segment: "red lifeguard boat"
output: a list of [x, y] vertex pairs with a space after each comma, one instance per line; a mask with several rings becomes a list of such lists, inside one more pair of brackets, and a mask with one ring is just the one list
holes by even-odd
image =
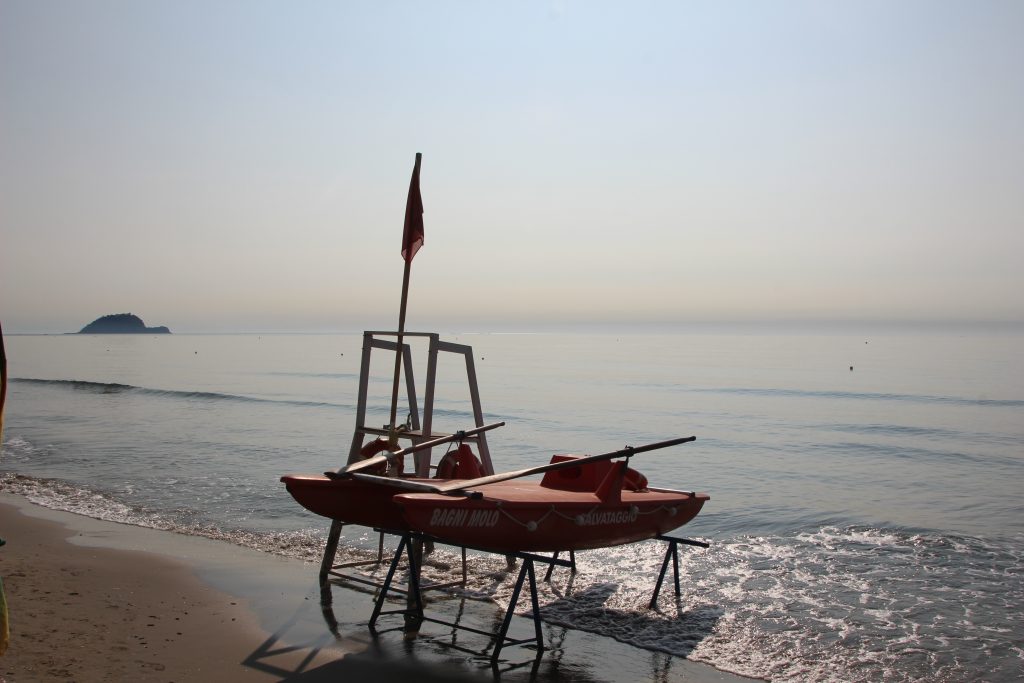
[[[439, 471], [464, 475], [456, 478], [387, 477], [364, 472], [377, 464], [357, 465], [329, 475], [289, 475], [282, 478], [292, 496], [307, 509], [342, 523], [362, 525], [395, 532], [415, 531], [454, 545], [499, 552], [580, 550], [625, 544], [659, 536], [692, 520], [709, 498], [708, 494], [648, 487], [646, 477], [627, 466], [629, 456], [694, 440], [692, 436], [594, 456], [555, 455], [550, 464], [524, 470], [473, 478], [465, 476], [480, 469], [469, 446], [461, 444], [450, 467], [439, 462]], [[544, 473], [542, 481], [524, 481], [522, 477]]]

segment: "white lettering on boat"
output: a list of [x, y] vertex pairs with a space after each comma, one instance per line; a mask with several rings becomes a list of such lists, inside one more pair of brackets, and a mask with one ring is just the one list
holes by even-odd
[[430, 520], [430, 526], [435, 527], [493, 527], [499, 522], [499, 511], [494, 509], [471, 510], [465, 509], [434, 508]]
[[613, 511], [592, 511], [583, 515], [577, 515], [575, 520], [578, 526], [591, 526], [613, 524], [625, 524], [635, 522], [638, 516], [638, 511], [636, 507], [632, 507], [628, 509]]
[[498, 510], [477, 510], [472, 513], [468, 522], [468, 526], [475, 527], [492, 527], [496, 525], [499, 518], [499, 514]]

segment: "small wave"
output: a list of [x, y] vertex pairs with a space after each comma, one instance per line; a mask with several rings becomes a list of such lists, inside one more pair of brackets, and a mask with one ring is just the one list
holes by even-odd
[[697, 393], [706, 393], [774, 397], [784, 397], [849, 400], [909, 402], [932, 404], [941, 404], [994, 407], [1003, 408], [1024, 407], [1024, 399], [995, 399], [919, 394], [827, 391], [783, 388], [723, 387], [690, 387], [685, 389]]
[[183, 399], [197, 401], [222, 401], [252, 403], [264, 403], [308, 407], [323, 407], [353, 409], [353, 405], [338, 403], [266, 398], [215, 392], [172, 390], [157, 389], [116, 383], [107, 383], [77, 380], [20, 378], [12, 378], [11, 382], [16, 383], [63, 388], [97, 394], [117, 394], [126, 393], [174, 399]]
[[37, 478], [10, 472], [0, 473], [0, 491], [21, 496], [33, 503], [44, 507], [78, 514], [96, 519], [135, 525], [164, 530], [173, 530], [173, 524], [164, 516], [128, 505], [104, 493], [77, 486], [58, 479]]
[[821, 429], [869, 434], [877, 434], [885, 436], [895, 436], [900, 437], [904, 436], [949, 439], [959, 439], [964, 437], [964, 433], [958, 430], [940, 428], [936, 427], [921, 427], [909, 425], [883, 424], [823, 424], [815, 426]]
[[44, 448], [36, 445], [21, 436], [14, 436], [0, 444], [0, 454], [17, 459], [30, 457], [38, 453], [44, 452]]
[[40, 379], [28, 378], [11, 378], [11, 383], [19, 383], [63, 387], [78, 390], [104, 394], [109, 393], [117, 393], [141, 389], [138, 387], [116, 383], [105, 383], [77, 380]]
[[[180, 510], [174, 515], [124, 503], [112, 495], [56, 479], [31, 477], [10, 472], [0, 473], [0, 492], [14, 494], [43, 507], [84, 516], [99, 520], [218, 540], [260, 551], [306, 561], [320, 560], [325, 536], [323, 529], [308, 529], [284, 532], [268, 532], [240, 529], [226, 530], [198, 519], [194, 511]], [[346, 550], [353, 559], [367, 559], [374, 554], [364, 538]]]
[[923, 463], [933, 463], [943, 461], [973, 463], [983, 467], [1002, 465], [1020, 468], [1020, 458], [998, 456], [990, 454], [976, 454], [967, 452], [914, 447], [903, 444], [898, 446], [861, 442], [831, 442], [829, 443], [809, 444], [808, 449], [823, 453], [846, 453], [873, 456], [883, 460], [898, 458]]
[[262, 373], [267, 376], [275, 376], [308, 378], [319, 379], [359, 379], [358, 373], [339, 373], [317, 372], [277, 371]]
[[949, 441], [968, 441], [974, 443], [985, 443], [1015, 447], [1021, 446], [1021, 437], [1014, 434], [972, 431], [932, 426], [925, 427], [901, 424], [863, 423], [810, 423], [806, 426], [820, 430], [875, 435], [900, 438], [907, 437]]

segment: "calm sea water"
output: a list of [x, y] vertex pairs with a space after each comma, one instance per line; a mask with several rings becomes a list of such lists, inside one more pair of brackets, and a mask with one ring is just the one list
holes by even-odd
[[[683, 550], [684, 595], [678, 602], [667, 590], [656, 612], [645, 609], [665, 548], [655, 542], [578, 555], [581, 572], [572, 582], [543, 585], [541, 598], [546, 621], [607, 634], [635, 646], [689, 657], [732, 672], [778, 680], [1015, 681], [1024, 677], [1024, 578], [1024, 357], [1021, 333], [773, 331], [649, 335], [450, 335], [446, 338], [473, 346], [486, 421], [506, 420], [509, 426], [490, 433], [491, 452], [499, 470], [545, 463], [553, 453], [594, 453], [693, 433], [696, 443], [639, 456], [632, 462], [654, 485], [707, 491], [713, 499], [681, 533], [711, 542], [710, 550]], [[344, 463], [353, 427], [362, 335], [84, 336], [9, 336], [7, 343], [11, 381], [0, 471], [0, 487], [46, 505], [107, 519], [211, 536], [277, 553], [318, 559], [328, 523], [298, 508], [278, 481], [282, 472], [318, 472]], [[435, 428], [451, 431], [471, 424], [462, 367], [451, 359], [441, 362]], [[386, 423], [392, 359], [380, 354], [373, 369], [371, 424]], [[471, 587], [483, 600], [508, 601], [509, 582], [486, 578]], [[357, 548], [372, 544], [365, 534], [345, 538]], [[502, 560], [479, 557], [482, 568]], [[426, 355], [416, 351], [421, 376]]]

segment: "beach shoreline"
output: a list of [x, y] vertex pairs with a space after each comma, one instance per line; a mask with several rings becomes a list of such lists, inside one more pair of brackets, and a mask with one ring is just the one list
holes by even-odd
[[[492, 671], [478, 663], [487, 656], [462, 657], [461, 650], [391, 632], [374, 639], [364, 625], [372, 605], [372, 596], [336, 587], [331, 618], [339, 617], [332, 628], [319, 607], [316, 566], [202, 538], [99, 520], [41, 507], [10, 493], [0, 493], [0, 535], [9, 542], [0, 552], [0, 569], [10, 609], [11, 641], [7, 654], [0, 658], [0, 678], [6, 683], [64, 680], [82, 683], [105, 681], [299, 681], [312, 683], [342, 677], [356, 681], [408, 675], [427, 680], [496, 680]], [[701, 683], [749, 681], [678, 657], [633, 648], [602, 637], [569, 629], [564, 649], [553, 662], [549, 652], [528, 666], [516, 664], [500, 674], [501, 680], [622, 680], [656, 667], [664, 680]], [[487, 621], [495, 606], [470, 600], [460, 609]], [[531, 660], [534, 655], [522, 648], [507, 648], [511, 659]], [[477, 638], [479, 650], [487, 647], [486, 638]]]

